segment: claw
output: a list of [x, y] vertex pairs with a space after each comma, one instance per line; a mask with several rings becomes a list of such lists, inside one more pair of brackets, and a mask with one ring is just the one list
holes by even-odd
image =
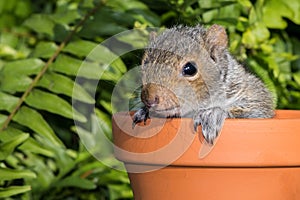
[[204, 137], [204, 138], [208, 144], [213, 144], [215, 139], [217, 138], [222, 128], [224, 121], [227, 116], [227, 112], [219, 107], [212, 107], [212, 108], [200, 110], [198, 112], [195, 116], [194, 119], [194, 128], [195, 132], [197, 130], [197, 126], [201, 124], [202, 128], [202, 133]]
[[196, 122], [194, 122], [194, 133], [197, 133], [198, 132], [198, 128], [199, 124]]
[[140, 109], [134, 114], [133, 118], [132, 127], [132, 129], [134, 129], [137, 123], [144, 121], [144, 124], [146, 124], [147, 119], [151, 118], [149, 116], [149, 111], [147, 107], [145, 107]]

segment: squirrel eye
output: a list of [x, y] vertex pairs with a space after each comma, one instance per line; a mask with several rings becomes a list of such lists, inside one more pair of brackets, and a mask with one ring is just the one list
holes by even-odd
[[192, 76], [196, 74], [197, 72], [196, 64], [193, 62], [188, 62], [183, 66], [182, 71], [183, 76]]

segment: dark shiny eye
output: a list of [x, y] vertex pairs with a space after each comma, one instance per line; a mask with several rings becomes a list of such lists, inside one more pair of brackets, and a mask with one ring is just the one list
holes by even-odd
[[183, 66], [182, 71], [183, 76], [194, 76], [197, 72], [196, 64], [193, 62], [188, 62]]

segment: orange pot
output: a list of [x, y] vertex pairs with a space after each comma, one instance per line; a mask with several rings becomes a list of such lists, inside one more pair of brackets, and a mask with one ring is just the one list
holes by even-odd
[[274, 119], [226, 119], [222, 132], [213, 148], [204, 143], [199, 127], [199, 133], [194, 135], [192, 119], [185, 118], [165, 119], [155, 118], [147, 121], [146, 125], [141, 124], [132, 129], [132, 119], [128, 113], [118, 113], [113, 116], [113, 134], [115, 146], [115, 154], [118, 159], [125, 163], [136, 200], [173, 200], [192, 199], [217, 200], [287, 200], [300, 199], [300, 111], [277, 110]]

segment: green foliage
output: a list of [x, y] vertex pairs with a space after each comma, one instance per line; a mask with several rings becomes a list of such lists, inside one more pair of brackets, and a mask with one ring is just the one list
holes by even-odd
[[[11, 0], [0, 2], [0, 115], [0, 197], [6, 199], [132, 199], [132, 193], [129, 186], [129, 181], [125, 173], [110, 168], [95, 159], [78, 140], [78, 131], [93, 139], [88, 127], [93, 125], [89, 119], [98, 118], [106, 135], [111, 136], [111, 96], [114, 86], [131, 67], [140, 63], [139, 56], [128, 55], [121, 58], [116, 56], [119, 49], [97, 45], [107, 38], [123, 31], [138, 28], [168, 26], [180, 23], [191, 25], [199, 23], [206, 25], [217, 23], [225, 26], [228, 32], [231, 52], [240, 60], [246, 62], [250, 69], [265, 81], [278, 100], [278, 108], [300, 109], [300, 62], [298, 58], [300, 50], [299, 31], [300, 17], [299, 0], [284, 1], [262, 0], [253, 1], [247, 0], [160, 0], [156, 1], [144, 0], [110, 0], [106, 1], [80, 0], [37, 1], [32, 0]], [[115, 43], [140, 48], [145, 41], [139, 39], [137, 31], [117, 37]], [[90, 84], [97, 82], [102, 71], [104, 74], [94, 97]], [[79, 105], [94, 106], [95, 115], [86, 117], [90, 111]], [[110, 70], [104, 71], [107, 60], [114, 57], [114, 62], [110, 64]], [[81, 129], [75, 130], [73, 120], [82, 125]], [[79, 106], [72, 108], [72, 100], [76, 100]], [[100, 54], [90, 53], [95, 47]], [[82, 65], [83, 61], [89, 54], [89, 60]], [[103, 152], [107, 151], [103, 145]], [[80, 80], [75, 82], [75, 78]]]
[[[143, 12], [151, 14], [146, 5], [140, 2], [134, 2], [122, 5], [118, 3], [123, 1], [112, 1], [106, 4], [90, 1], [75, 1], [59, 0], [36, 5], [36, 1], [10, 1], [10, 5], [1, 3], [0, 8], [3, 18], [1, 18], [1, 36], [0, 55], [2, 59], [0, 63], [0, 112], [0, 125], [2, 130], [0, 136], [0, 197], [9, 199], [10, 195], [15, 199], [131, 199], [132, 195], [126, 173], [111, 169], [95, 159], [78, 140], [78, 136], [72, 127], [74, 120], [80, 123], [86, 123], [85, 111], [77, 111], [72, 106], [72, 98], [82, 103], [92, 105], [96, 102], [87, 89], [74, 81], [84, 58], [105, 38], [118, 32], [132, 28], [135, 22], [145, 23], [154, 25], [146, 20]], [[98, 80], [102, 65], [101, 60], [106, 59], [105, 55], [115, 55], [103, 46], [101, 50], [109, 54], [98, 55], [79, 75], [82, 80]], [[109, 72], [107, 76], [118, 78], [127, 70], [122, 60], [118, 59], [111, 65], [115, 70]], [[97, 102], [97, 112], [106, 127], [110, 127], [109, 112], [99, 110], [100, 104]], [[29, 10], [25, 13], [11, 13], [23, 3]], [[10, 23], [5, 23], [6, 18], [10, 18]], [[112, 129], [106, 128], [109, 135]], [[137, 11], [130, 13], [129, 9]], [[124, 20], [117, 22], [119, 18]]]

